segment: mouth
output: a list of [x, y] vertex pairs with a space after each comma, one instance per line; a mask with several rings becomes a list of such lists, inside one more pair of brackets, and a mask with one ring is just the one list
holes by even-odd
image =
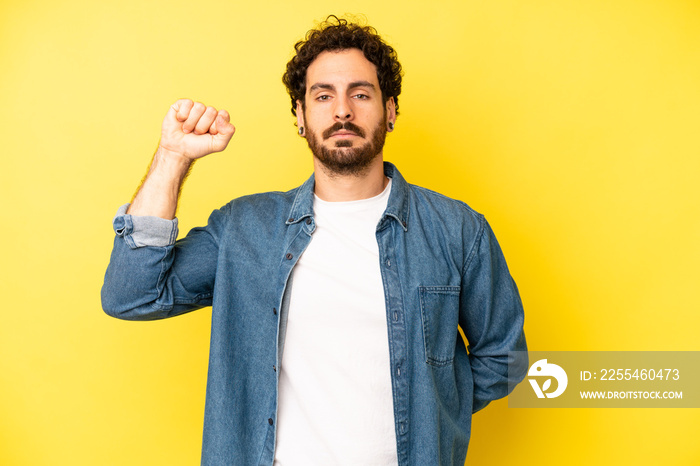
[[356, 133], [348, 131], [339, 131], [332, 134], [331, 137], [344, 138], [357, 137], [360, 136]]

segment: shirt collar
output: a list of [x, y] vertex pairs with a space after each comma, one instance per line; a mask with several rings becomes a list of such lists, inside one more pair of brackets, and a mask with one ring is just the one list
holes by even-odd
[[[388, 162], [384, 162], [384, 172], [386, 176], [392, 179], [392, 185], [387, 207], [382, 217], [382, 221], [386, 218], [390, 217], [396, 219], [404, 230], [407, 231], [409, 214], [409, 186], [395, 166]], [[299, 222], [309, 217], [313, 217], [313, 199], [315, 180], [313, 173], [308, 180], [298, 188], [289, 216], [286, 222], [287, 225]]]

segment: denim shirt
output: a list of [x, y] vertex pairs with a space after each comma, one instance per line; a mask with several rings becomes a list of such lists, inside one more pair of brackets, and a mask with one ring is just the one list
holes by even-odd
[[[211, 214], [207, 226], [192, 229], [186, 237], [176, 242], [178, 221], [126, 215], [124, 205], [114, 220], [115, 241], [102, 292], [103, 308], [109, 315], [126, 320], [147, 320], [171, 317], [211, 305], [213, 309], [203, 440], [202, 465], [272, 465], [274, 457], [278, 395], [278, 371], [282, 358], [290, 278], [295, 264], [310, 242], [315, 229], [313, 207], [314, 175], [301, 186], [288, 192], [263, 193], [238, 198]], [[394, 166], [385, 162], [385, 175], [393, 179], [388, 205], [376, 228], [388, 326], [394, 418], [399, 465], [464, 465], [470, 435], [472, 414], [509, 392], [508, 364], [510, 351], [526, 351], [521, 300], [495, 237], [485, 218], [461, 202], [406, 182]], [[509, 382], [516, 383], [523, 379], [528, 361], [519, 361], [517, 367], [525, 368]], [[468, 347], [458, 332], [458, 326], [465, 332]], [[329, 424], [343, 419], [328, 419]]]

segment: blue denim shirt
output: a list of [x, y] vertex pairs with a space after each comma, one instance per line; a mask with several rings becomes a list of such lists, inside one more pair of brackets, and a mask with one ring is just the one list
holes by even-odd
[[[213, 306], [210, 354], [204, 424], [202, 465], [271, 465], [274, 457], [278, 395], [278, 369], [282, 357], [290, 277], [294, 266], [312, 238], [315, 228], [313, 205], [314, 176], [290, 192], [272, 192], [242, 197], [211, 213], [207, 227], [195, 228], [176, 243], [177, 221], [125, 215], [125, 205], [114, 219], [115, 241], [102, 292], [103, 308], [109, 315], [127, 320], [147, 320], [171, 317], [207, 306]], [[485, 218], [461, 202], [407, 183], [393, 165], [385, 162], [385, 174], [393, 180], [388, 205], [376, 229], [386, 308], [397, 450], [399, 465], [464, 465], [470, 434], [472, 413], [508, 394], [508, 352], [526, 351], [521, 300], [498, 243]], [[460, 326], [467, 338], [468, 348], [457, 331]], [[510, 383], [523, 379], [523, 373]], [[328, 423], [344, 421], [329, 418]], [[526, 361], [517, 365], [526, 369]]]

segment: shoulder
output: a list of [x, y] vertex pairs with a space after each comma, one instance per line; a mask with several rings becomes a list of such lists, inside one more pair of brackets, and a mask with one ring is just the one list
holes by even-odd
[[293, 203], [299, 188], [298, 187], [286, 192], [279, 191], [275, 191], [252, 194], [243, 196], [230, 201], [226, 206], [232, 211], [239, 211], [269, 209], [275, 210], [281, 208], [289, 209]]
[[436, 191], [412, 184], [409, 185], [411, 196], [411, 206], [413, 209], [413, 214], [423, 219], [428, 219], [449, 228], [455, 228], [461, 230], [465, 228], [472, 229], [476, 233], [483, 228], [485, 221], [484, 216], [480, 213], [471, 208], [468, 204], [463, 201], [449, 197]]
[[238, 222], [243, 221], [262, 221], [276, 219], [285, 219], [292, 206], [297, 192], [300, 189], [298, 187], [287, 192], [277, 191], [258, 193], [242, 196], [234, 199], [212, 213], [210, 220], [215, 219], [216, 221], [227, 222], [231, 219], [235, 218]]

